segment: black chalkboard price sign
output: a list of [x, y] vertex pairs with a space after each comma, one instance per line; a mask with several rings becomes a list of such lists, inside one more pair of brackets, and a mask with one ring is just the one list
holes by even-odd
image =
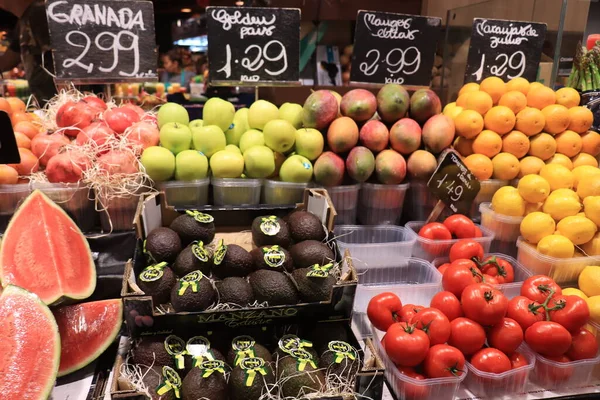
[[46, 9], [53, 55], [56, 79], [84, 83], [103, 83], [137, 81], [151, 81], [157, 79], [157, 57], [154, 24], [153, 2], [132, 0], [127, 1], [111, 0], [86, 1], [80, 0], [46, 0]]
[[427, 184], [430, 191], [440, 200], [455, 213], [467, 214], [470, 210], [472, 203], [480, 190], [480, 184], [477, 179], [461, 160], [459, 154], [452, 150], [448, 150], [441, 154], [441, 160]]
[[535, 81], [541, 56], [547, 28], [546, 24], [530, 22], [475, 18], [473, 23], [464, 82], [478, 82], [490, 76], [496, 76], [506, 81], [518, 77], [522, 77], [530, 81]]
[[208, 7], [206, 11], [208, 32], [208, 44], [209, 76], [212, 84], [219, 85], [254, 86], [280, 84], [299, 84], [300, 24], [300, 10], [288, 8], [222, 7]]
[[432, 70], [441, 23], [441, 18], [360, 10], [357, 17], [350, 81], [354, 82], [378, 84], [394, 83], [418, 86], [430, 86]]
[[0, 164], [16, 164], [20, 163], [20, 157], [10, 118], [6, 112], [0, 110]]

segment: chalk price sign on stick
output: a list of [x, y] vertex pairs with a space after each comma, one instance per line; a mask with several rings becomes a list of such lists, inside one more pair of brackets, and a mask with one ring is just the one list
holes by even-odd
[[207, 7], [208, 45], [209, 75], [212, 83], [217, 85], [256, 86], [262, 84], [299, 84], [300, 22], [300, 10], [287, 8], [221, 7]]
[[419, 86], [429, 86], [431, 79], [431, 75], [441, 23], [440, 18], [360, 10], [357, 17], [355, 38], [350, 81], [357, 82], [379, 84], [394, 83]]
[[474, 18], [473, 23], [464, 82], [478, 82], [490, 76], [496, 76], [506, 81], [518, 77], [522, 77], [530, 81], [535, 81], [541, 56], [547, 28], [546, 24], [529, 22]]
[[135, 81], [151, 81], [157, 79], [157, 59], [154, 24], [153, 6], [151, 1], [126, 1], [104, 0], [96, 2], [79, 0], [46, 0], [46, 7], [55, 71], [57, 80], [65, 80], [77, 82], [103, 83]]

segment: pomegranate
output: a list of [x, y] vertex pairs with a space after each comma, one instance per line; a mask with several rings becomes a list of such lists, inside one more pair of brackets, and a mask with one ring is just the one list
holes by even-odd
[[118, 134], [122, 134], [129, 127], [134, 123], [140, 121], [140, 117], [135, 110], [128, 107], [117, 107], [105, 111], [103, 115], [105, 120], [110, 128]]
[[106, 104], [101, 98], [94, 96], [86, 96], [88, 97], [84, 97], [81, 101], [93, 109], [96, 113], [96, 114], [100, 114], [101, 113], [107, 109], [107, 105]]
[[115, 134], [105, 121], [96, 121], [91, 124], [85, 128], [77, 135], [76, 140], [76, 144], [80, 146], [90, 142], [95, 142], [96, 146], [101, 146], [107, 141], [109, 137]]
[[97, 159], [97, 164], [101, 170], [105, 171], [108, 175], [123, 174], [133, 174], [138, 172], [138, 164], [135, 156], [131, 152], [120, 150], [111, 150]]
[[80, 181], [83, 176], [83, 172], [89, 168], [91, 164], [89, 160], [82, 152], [74, 150], [70, 150], [59, 154], [51, 158], [48, 163], [45, 170], [49, 182], [54, 183], [75, 183]]
[[132, 144], [137, 146], [141, 146], [141, 150], [136, 148], [136, 152], [138, 150], [142, 151], [148, 147], [153, 146], [157, 146], [159, 142], [159, 131], [156, 125], [149, 122], [141, 121], [132, 125], [129, 130], [127, 136], [128, 141]]
[[39, 158], [40, 165], [45, 166], [50, 159], [57, 154], [62, 147], [70, 143], [70, 141], [63, 133], [55, 133], [51, 134], [37, 134], [31, 141], [31, 150], [35, 156]]
[[63, 128], [69, 127], [80, 128], [78, 129], [66, 129], [62, 131], [65, 134], [72, 137], [76, 137], [80, 130], [90, 125], [95, 116], [96, 113], [93, 108], [82, 102], [76, 103], [69, 101], [62, 105], [59, 109], [56, 116], [56, 122], [58, 127]]

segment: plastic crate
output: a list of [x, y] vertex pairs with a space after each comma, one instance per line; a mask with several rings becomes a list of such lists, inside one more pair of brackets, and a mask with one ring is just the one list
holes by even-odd
[[69, 215], [82, 231], [87, 231], [92, 230], [95, 226], [98, 218], [93, 199], [93, 194], [88, 187], [82, 184], [74, 183], [35, 183], [31, 185], [33, 190], [37, 189], [41, 191], [63, 209]]
[[427, 219], [438, 201], [438, 200], [428, 188], [426, 182], [418, 181], [409, 181], [410, 186], [407, 191], [403, 212], [403, 221], [420, 220], [427, 220]]
[[520, 236], [517, 241], [518, 252], [517, 261], [520, 263], [534, 275], [540, 274], [547, 275], [554, 279], [559, 284], [573, 283], [577, 281], [580, 273], [587, 265], [596, 266], [600, 265], [600, 258], [583, 256], [571, 258], [560, 258], [552, 257], [539, 253], [534, 245], [529, 244]]
[[208, 204], [208, 195], [210, 179], [211, 178], [189, 181], [178, 181], [162, 182], [157, 185], [159, 189], [165, 193], [165, 200], [167, 205], [177, 208], [194, 208]]
[[124, 197], [113, 197], [109, 199], [103, 199], [101, 195], [98, 198], [101, 204], [100, 207], [104, 206], [104, 210], [100, 211], [100, 220], [102, 229], [106, 232], [130, 230], [134, 229], [134, 221], [139, 200], [141, 195], [131, 195]]
[[301, 183], [285, 182], [274, 180], [265, 180], [263, 183], [263, 203], [274, 205], [282, 205], [302, 203], [303, 199], [304, 191], [309, 185], [309, 183]]
[[[425, 225], [425, 221], [410, 221], [405, 225], [416, 238], [416, 243], [413, 247], [413, 251], [412, 256], [430, 261], [432, 261], [436, 258], [445, 257], [449, 256], [449, 251], [452, 245], [459, 241], [461, 239], [441, 240], [432, 240], [418, 236], [419, 230]], [[489, 252], [491, 243], [494, 238], [494, 232], [487, 229], [481, 226], [477, 226], [481, 229], [483, 237], [478, 238], [471, 239], [481, 244], [485, 253]]]
[[514, 243], [520, 235], [520, 224], [524, 217], [514, 217], [502, 215], [495, 212], [491, 207], [491, 203], [482, 203], [479, 207], [481, 214], [481, 225], [495, 233], [495, 240]]
[[502, 187], [507, 186], [510, 184], [508, 180], [488, 179], [489, 180], [480, 181], [480, 190], [473, 202], [470, 213], [471, 218], [478, 219], [481, 217], [480, 206], [481, 203], [486, 203], [491, 202], [492, 198], [496, 191]]
[[394, 266], [399, 257], [410, 257], [416, 240], [410, 233], [407, 228], [391, 225], [369, 226], [347, 225], [339, 225], [333, 230], [342, 254], [347, 249], [349, 250], [353, 260], [354, 265], [359, 272], [367, 268], [390, 266]]
[[13, 215], [20, 204], [31, 192], [31, 187], [27, 184], [15, 184], [13, 185], [0, 185], [0, 232], [4, 231]]
[[218, 206], [235, 205], [259, 205], [261, 192], [262, 180], [258, 179], [228, 178], [212, 178], [211, 183], [213, 187], [214, 204]]
[[406, 193], [409, 187], [409, 184], [392, 185], [363, 183], [359, 195], [359, 205], [358, 220], [360, 224], [369, 225], [395, 224], [399, 223], [401, 217]]
[[337, 213], [336, 222], [338, 224], [356, 224], [356, 220], [358, 203], [358, 197], [361, 185], [359, 184], [355, 184], [351, 185], [345, 185], [329, 187], [325, 187], [331, 199]]

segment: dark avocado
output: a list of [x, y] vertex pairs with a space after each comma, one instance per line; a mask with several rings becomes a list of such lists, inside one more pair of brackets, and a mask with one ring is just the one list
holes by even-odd
[[287, 249], [291, 242], [287, 223], [280, 218], [275, 216], [262, 216], [254, 218], [252, 225], [252, 237], [253, 241], [257, 247], [268, 245], [279, 245]]
[[278, 340], [277, 347], [273, 355], [273, 359], [276, 360], [280, 358], [289, 356], [291, 351], [294, 350], [301, 349], [309, 352], [313, 359], [318, 360], [318, 354], [313, 348], [312, 342], [303, 339], [293, 334], [286, 334]]
[[323, 241], [326, 237], [326, 233], [322, 223], [318, 217], [314, 214], [306, 211], [296, 211], [288, 216], [287, 221], [291, 238], [295, 243], [307, 240], [312, 240]]
[[294, 269], [293, 261], [289, 252], [281, 246], [275, 245], [269, 245], [256, 248], [251, 251], [255, 270], [260, 270], [258, 269], [274, 270], [280, 272], [286, 271], [290, 272]]
[[[291, 355], [279, 359], [277, 369], [279, 378], [284, 380], [281, 386], [281, 390], [284, 397], [302, 398], [302, 395], [306, 395], [310, 393], [320, 391], [325, 383], [325, 374], [320, 370], [318, 370], [318, 363], [305, 351], [300, 350], [293, 353], [298, 355], [302, 353], [302, 357], [298, 357]], [[304, 368], [301, 372], [299, 368], [299, 364], [304, 364]]]
[[257, 344], [252, 336], [245, 335], [235, 337], [232, 341], [232, 343], [227, 355], [227, 362], [233, 369], [243, 358], [252, 357], [256, 357], [261, 358], [267, 362], [272, 362], [272, 357], [268, 349], [258, 343]]
[[187, 210], [186, 213], [181, 215], [174, 219], [170, 226], [170, 228], [178, 234], [181, 239], [182, 245], [186, 246], [195, 241], [202, 242], [206, 245], [210, 244], [214, 238], [215, 232], [214, 218], [210, 215], [191, 210]]
[[[193, 368], [187, 375], [183, 381], [181, 393], [181, 400], [187, 400], [209, 399], [212, 400], [228, 400], [228, 389], [225, 374], [227, 367], [220, 361], [204, 361], [199, 367]], [[223, 372], [219, 371], [220, 368]]]
[[329, 273], [325, 276], [310, 276], [314, 269], [310, 268], [300, 268], [302, 269], [297, 269], [292, 272], [292, 277], [296, 282], [299, 292], [301, 301], [309, 303], [312, 302], [328, 301], [331, 297], [332, 288], [336, 282], [336, 278]]
[[346, 342], [349, 340], [347, 328], [342, 323], [328, 323], [326, 324], [317, 324], [307, 335], [308, 338], [312, 340], [314, 348], [321, 354], [326, 351], [327, 351], [329, 342], [337, 340]]
[[177, 256], [182, 251], [182, 244], [179, 236], [174, 230], [164, 227], [153, 229], [147, 236], [145, 243], [145, 249], [151, 256], [156, 263], [165, 262], [170, 263], [174, 262]]
[[205, 275], [208, 276], [212, 265], [212, 255], [208, 249], [201, 243], [192, 243], [181, 251], [174, 262], [171, 266], [173, 270], [178, 277], [182, 277], [191, 272], [199, 270]]
[[328, 344], [328, 348], [321, 356], [318, 367], [326, 369], [326, 375], [334, 374], [348, 380], [353, 379], [358, 371], [360, 366], [360, 360], [358, 352], [349, 344], [343, 341], [333, 341]]
[[140, 289], [147, 295], [151, 296], [155, 307], [169, 302], [172, 287], [175, 286], [176, 280], [175, 274], [173, 272], [165, 263], [160, 263], [158, 264], [149, 266], [142, 271], [138, 276], [136, 282]]
[[[162, 395], [157, 394], [156, 389], [164, 382], [165, 378], [165, 374], [163, 374], [163, 367], [153, 367], [145, 372], [143, 378], [143, 382], [146, 387], [147, 388], [152, 400], [176, 400], [177, 398], [174, 391], [170, 390]], [[176, 376], [178, 376], [177, 372], [172, 370], [166, 374], [174, 380], [177, 380]], [[179, 382], [181, 379], [179, 376]]]
[[199, 271], [194, 271], [179, 279], [172, 289], [170, 296], [171, 304], [176, 312], [187, 311], [203, 311], [212, 305], [216, 300], [216, 292], [208, 278]]
[[293, 245], [290, 249], [290, 253], [294, 262], [295, 268], [308, 268], [315, 264], [324, 265], [334, 260], [334, 252], [325, 244], [315, 240], [306, 240]]
[[141, 340], [132, 350], [132, 357], [135, 364], [148, 367], [153, 366], [161, 368], [164, 366], [168, 366], [175, 369], [175, 364], [173, 356], [168, 353], [165, 346], [165, 336], [144, 336]]
[[219, 296], [219, 302], [233, 304], [243, 307], [245, 307], [254, 302], [254, 296], [251, 285], [249, 283], [245, 278], [239, 277], [229, 277], [215, 283]]
[[[220, 244], [215, 251], [215, 255], [213, 262], [212, 271], [213, 275], [221, 279], [234, 276], [242, 277], [246, 276], [254, 270], [254, 267], [252, 257], [249, 252], [240, 246], [235, 244], [223, 245]], [[219, 249], [224, 247], [226, 248], [223, 258], [219, 258]]]
[[[192, 355], [189, 350], [187, 355], [185, 357], [185, 375], [182, 375], [184, 378], [190, 370], [195, 366], [196, 362], [201, 363], [206, 360], [218, 360], [222, 361], [226, 364], [226, 359], [220, 351], [214, 348], [208, 348], [202, 351], [197, 351], [191, 350], [195, 353]], [[188, 343], [188, 350], [189, 348], [189, 340]]]
[[286, 305], [297, 304], [299, 300], [297, 289], [289, 277], [282, 273], [276, 271], [264, 270], [258, 270], [249, 275], [249, 281], [254, 293], [255, 299], [261, 302], [268, 302], [269, 306], [282, 305]]
[[[238, 366], [234, 367], [229, 377], [229, 390], [230, 400], [259, 400], [260, 397], [269, 390], [272, 390], [275, 382], [275, 375], [270, 363], [266, 362], [262, 358], [255, 357], [244, 359]], [[255, 375], [251, 382], [248, 379], [248, 371], [254, 371]], [[260, 369], [265, 372], [265, 376], [255, 370]]]

